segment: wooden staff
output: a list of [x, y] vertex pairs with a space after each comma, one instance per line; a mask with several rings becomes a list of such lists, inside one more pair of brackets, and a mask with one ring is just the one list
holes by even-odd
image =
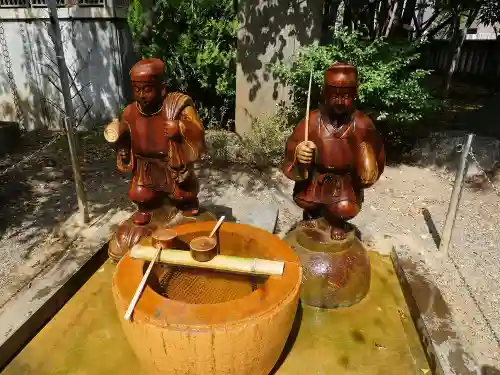
[[308, 142], [309, 126], [309, 116], [310, 108], [311, 96], [312, 78], [313, 74], [313, 70], [311, 68], [309, 83], [308, 90], [308, 94], [306, 108], [305, 130], [305, 142]]

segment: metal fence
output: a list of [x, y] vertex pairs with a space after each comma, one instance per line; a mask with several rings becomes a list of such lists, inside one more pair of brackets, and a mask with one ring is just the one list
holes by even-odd
[[[458, 63], [456, 69], [456, 73], [462, 75], [493, 79], [500, 77], [500, 54], [499, 45], [496, 40], [466, 40], [462, 47]], [[450, 46], [450, 42], [446, 40], [435, 40], [424, 47], [422, 52], [422, 62], [425, 68], [434, 70], [441, 73], [446, 71], [448, 63], [448, 59]]]

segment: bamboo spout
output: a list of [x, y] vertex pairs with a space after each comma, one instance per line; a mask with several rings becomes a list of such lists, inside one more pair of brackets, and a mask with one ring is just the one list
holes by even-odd
[[[283, 275], [285, 263], [282, 261], [277, 261], [254, 258], [245, 258], [233, 256], [217, 255], [209, 261], [200, 262], [192, 258], [190, 252], [181, 250], [167, 249], [163, 249], [157, 261], [162, 263], [181, 266], [211, 269], [222, 271], [256, 275], [279, 276]], [[155, 256], [156, 250], [154, 247], [136, 244], [132, 249], [130, 254], [132, 258], [148, 260], [152, 260]]]

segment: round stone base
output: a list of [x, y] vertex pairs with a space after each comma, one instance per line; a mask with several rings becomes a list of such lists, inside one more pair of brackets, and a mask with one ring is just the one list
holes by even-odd
[[354, 229], [349, 232], [346, 239], [341, 241], [331, 239], [330, 232], [331, 228], [323, 218], [311, 221], [303, 222], [285, 236], [284, 241], [295, 250], [301, 261], [303, 268], [303, 279], [301, 289], [301, 300], [307, 305], [322, 308], [330, 308], [347, 307], [357, 303], [365, 297], [370, 287], [370, 261], [366, 250], [355, 234]]
[[154, 211], [151, 222], [144, 226], [135, 225], [130, 218], [120, 224], [118, 228], [111, 238], [108, 245], [108, 254], [112, 261], [117, 262], [136, 244], [144, 237], [149, 236], [158, 228], [170, 228], [182, 224], [201, 221], [216, 221], [217, 217], [213, 214], [201, 208], [199, 213], [194, 216], [184, 216], [181, 211], [170, 205], [166, 205]]

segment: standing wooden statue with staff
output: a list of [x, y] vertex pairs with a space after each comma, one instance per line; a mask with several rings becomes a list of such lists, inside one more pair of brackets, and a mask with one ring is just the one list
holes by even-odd
[[297, 125], [287, 142], [283, 170], [284, 174], [295, 182], [293, 197], [297, 205], [303, 209], [303, 220], [283, 238], [296, 252], [301, 260], [304, 272], [301, 296], [303, 303], [322, 308], [346, 307], [359, 302], [368, 293], [370, 285], [370, 262], [366, 250], [347, 221], [353, 218], [360, 212], [364, 197], [363, 190], [376, 182], [382, 174], [385, 164], [384, 146], [370, 118], [353, 107], [357, 95], [358, 85], [357, 69], [352, 65], [341, 61], [331, 65], [325, 73], [322, 100], [318, 109], [309, 113], [310, 88], [306, 118]]
[[199, 187], [193, 166], [199, 159], [205, 147], [204, 128], [199, 118], [193, 102], [189, 96], [178, 92], [167, 93], [164, 81], [164, 63], [160, 59], [152, 58], [139, 61], [130, 71], [131, 81], [135, 101], [126, 107], [120, 118], [109, 124], [105, 129], [104, 136], [115, 147], [117, 168], [122, 172], [131, 172], [132, 178], [128, 195], [137, 206], [137, 210], [129, 220], [121, 225], [110, 244], [109, 256], [117, 260], [144, 236], [150, 235], [152, 230], [180, 222], [186, 218], [198, 219], [199, 207], [198, 197]]
[[314, 225], [314, 220], [323, 216], [330, 225], [332, 239], [341, 240], [345, 238], [348, 228], [346, 221], [352, 219], [359, 213], [363, 199], [363, 189], [369, 187], [375, 183], [383, 172], [385, 164], [385, 155], [382, 141], [369, 117], [352, 107], [357, 96], [358, 83], [356, 67], [339, 61], [330, 66], [324, 76], [324, 86], [319, 109], [307, 113], [306, 118], [297, 125], [287, 143], [283, 171], [287, 177], [295, 181], [294, 198], [297, 205], [304, 209], [304, 225]]

